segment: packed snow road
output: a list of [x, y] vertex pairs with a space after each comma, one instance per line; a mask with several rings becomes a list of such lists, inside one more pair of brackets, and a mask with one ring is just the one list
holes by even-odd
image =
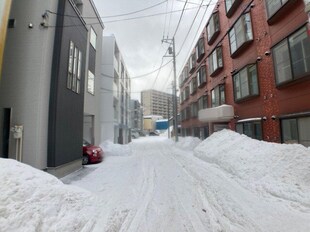
[[[271, 193], [238, 178], [215, 162], [206, 162], [193, 155], [193, 148], [198, 142], [194, 140], [187, 146], [181, 142], [177, 147], [173, 142], [161, 137], [147, 137], [136, 140], [129, 145], [119, 146], [109, 153], [102, 164], [90, 165], [83, 169], [64, 178], [62, 182], [81, 187], [94, 193], [97, 198], [97, 205], [99, 209], [93, 231], [129, 231], [133, 232], [156, 231], [174, 232], [189, 231], [205, 232], [224, 231], [242, 231], [246, 232], [257, 231], [310, 231], [310, 206], [308, 199], [299, 201], [284, 197], [280, 194]], [[303, 197], [300, 191], [297, 195]]]

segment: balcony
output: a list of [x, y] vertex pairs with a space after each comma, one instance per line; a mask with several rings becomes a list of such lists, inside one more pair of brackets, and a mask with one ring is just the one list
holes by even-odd
[[234, 116], [234, 111], [233, 106], [229, 105], [221, 105], [221, 106], [210, 108], [204, 109], [199, 111], [198, 113], [198, 117], [201, 122], [229, 122]]

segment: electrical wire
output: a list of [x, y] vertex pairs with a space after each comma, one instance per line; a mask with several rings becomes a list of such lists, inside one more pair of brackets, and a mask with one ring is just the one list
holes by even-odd
[[180, 17], [176, 28], [173, 36], [172, 37], [174, 38], [179, 28], [180, 24], [182, 20], [183, 15], [186, 7], [187, 3], [188, 0], [186, 0], [186, 1], [183, 7], [182, 12]]
[[[134, 14], [145, 11], [160, 5], [164, 3], [168, 2], [168, 0], [164, 0], [166, 1], [163, 1], [154, 5], [138, 10], [131, 12], [116, 15], [102, 16], [98, 18], [104, 19], [105, 18], [109, 18], [125, 16]], [[55, 14], [61, 16], [72, 17], [74, 18], [79, 16], [73, 15], [63, 14], [59, 14], [55, 12], [48, 10], [46, 11], [52, 14]], [[88, 19], [97, 19], [98, 17], [96, 16], [82, 16], [83, 18]]]
[[[188, 31], [178, 52], [176, 55], [177, 56], [179, 55], [189, 35], [195, 21], [198, 15], [202, 5], [204, 1], [205, 0], [202, 0], [198, 10], [196, 13], [196, 14], [192, 22]], [[201, 26], [203, 20], [207, 11], [212, 0], [210, 0], [209, 3], [208, 5], [207, 3], [207, 8], [206, 8], [203, 16], [198, 27], [198, 31]], [[195, 32], [198, 33], [198, 32], [199, 31]]]

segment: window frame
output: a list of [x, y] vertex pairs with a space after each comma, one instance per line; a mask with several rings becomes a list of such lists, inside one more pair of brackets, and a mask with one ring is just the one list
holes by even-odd
[[95, 77], [94, 73], [89, 70], [88, 71], [87, 86], [87, 92], [93, 95], [95, 95]]
[[[303, 30], [306, 35], [306, 39], [310, 40], [308, 35], [307, 32], [307, 27], [308, 26], [304, 25], [303, 26], [299, 28], [282, 40], [280, 41], [271, 48], [272, 52], [275, 83], [277, 87], [283, 86], [284, 85], [288, 83], [290, 83], [303, 78], [309, 75], [310, 75], [310, 64], [305, 63], [307, 64], [305, 66], [309, 65], [309, 71], [307, 71], [301, 74], [297, 75], [295, 75], [294, 70], [293, 56], [291, 43], [290, 40], [293, 36], [298, 34], [299, 32]], [[276, 53], [275, 49], [279, 48], [284, 45], [282, 45], [283, 43], [287, 48], [287, 52], [289, 64], [287, 66], [290, 70], [289, 75], [290, 73], [290, 78], [279, 82], [278, 76], [279, 78], [279, 69], [276, 68], [281, 66], [277, 63], [277, 59], [278, 55]], [[304, 56], [303, 62], [307, 61], [306, 60]], [[283, 55], [282, 53], [281, 58]]]
[[[305, 116], [300, 116], [280, 118], [281, 139], [281, 143], [290, 144], [300, 144], [306, 146], [305, 144], [301, 142], [301, 128], [303, 128], [300, 124], [300, 120], [305, 119], [305, 118], [309, 120], [310, 120], [310, 115], [303, 115]], [[284, 121], [288, 120], [295, 120], [296, 124], [296, 128], [294, 128], [297, 136], [297, 141], [295, 142], [285, 142], [284, 136], [283, 121]], [[310, 140], [307, 140], [308, 142], [310, 144]]]
[[204, 37], [203, 37], [199, 39], [196, 46], [196, 54], [197, 62], [200, 62], [203, 57], [205, 53], [205, 48], [204, 39], [205, 41]]
[[280, 6], [279, 6], [276, 8], [275, 9], [271, 14], [270, 11], [270, 7], [271, 5], [269, 0], [265, 0], [266, 11], [267, 13], [267, 18], [270, 19], [274, 16], [288, 3], [289, 3], [289, 0], [272, 0], [272, 2], [278, 1], [279, 3], [280, 1]]
[[92, 26], [90, 29], [90, 43], [92, 47], [96, 50], [97, 40], [97, 35], [94, 29], [93, 28]]
[[[201, 66], [197, 72], [197, 85], [198, 89], [200, 87], [207, 82], [207, 73], [206, 66], [204, 65], [202, 66]], [[204, 76], [203, 74], [204, 72]]]
[[207, 40], [209, 45], [211, 45], [215, 40], [219, 34], [221, 29], [220, 24], [220, 18], [218, 10], [211, 15], [211, 16], [208, 22], [206, 27], [207, 35]]
[[[258, 96], [259, 96], [260, 92], [259, 83], [258, 73], [257, 64], [255, 63], [256, 64], [251, 64], [247, 65], [238, 72], [236, 73], [232, 76], [233, 80], [233, 88], [234, 98], [235, 102], [239, 102], [244, 100]], [[246, 71], [247, 87], [246, 92], [247, 90], [248, 94], [244, 96], [242, 96], [242, 84], [241, 75], [243, 71]], [[250, 80], [251, 76], [249, 75], [250, 73], [250, 69], [253, 67], [255, 67], [256, 78], [255, 82], [251, 82]], [[241, 96], [239, 97], [237, 97], [237, 93], [236, 88], [237, 88], [236, 84], [236, 80], [237, 76], [239, 78], [238, 87], [240, 90]], [[256, 87], [257, 93], [253, 92], [254, 89], [250, 87], [256, 82]]]
[[68, 89], [78, 94], [80, 94], [81, 90], [81, 80], [82, 64], [83, 54], [82, 53], [72, 40], [70, 40], [69, 43], [69, 50], [68, 63], [67, 78], [66, 85], [67, 89]]
[[[218, 46], [220, 47], [216, 47], [209, 56], [208, 59], [208, 73], [211, 75], [209, 76], [214, 76], [222, 69], [224, 65], [223, 64], [223, 53], [222, 46]], [[216, 59], [216, 64], [217, 66], [214, 70], [214, 59]], [[220, 58], [219, 56], [220, 54]]]
[[[229, 28], [228, 34], [230, 49], [230, 53], [232, 58], [239, 54], [245, 46], [251, 43], [254, 39], [252, 20], [250, 11], [247, 11], [238, 18], [238, 19], [230, 29]], [[240, 35], [238, 38], [238, 30], [240, 26], [240, 30], [242, 33], [242, 39], [241, 39]], [[249, 22], [247, 24], [247, 20], [248, 18]], [[234, 50], [231, 48], [234, 47]], [[250, 25], [250, 27], [247, 26]], [[234, 32], [233, 34], [231, 33]], [[250, 36], [249, 34], [250, 31]], [[234, 39], [231, 38], [233, 37]], [[231, 45], [233, 44], [234, 46]]]
[[[255, 120], [257, 121], [242, 122], [238, 123], [237, 121], [236, 126], [236, 132], [238, 133], [243, 134], [251, 138], [259, 140], [263, 140], [263, 125], [262, 120]], [[244, 133], [245, 129], [245, 127], [247, 124], [251, 126], [252, 132], [251, 136], [247, 134]], [[260, 126], [259, 131], [258, 135], [257, 132], [257, 128], [254, 126], [258, 124]], [[238, 126], [242, 126], [242, 132], [238, 130]], [[262, 137], [257, 137], [260, 136]]]
[[226, 15], [228, 18], [232, 16], [241, 2], [243, 1], [241, 0], [232, 0], [231, 6], [230, 6], [228, 10], [227, 5], [227, 0], [225, 0], [225, 7]]
[[[221, 84], [219, 85], [218, 85], [214, 88], [211, 91], [211, 107], [217, 107], [221, 105], [225, 104], [226, 100], [225, 85], [226, 84]], [[215, 98], [218, 96], [218, 99]]]

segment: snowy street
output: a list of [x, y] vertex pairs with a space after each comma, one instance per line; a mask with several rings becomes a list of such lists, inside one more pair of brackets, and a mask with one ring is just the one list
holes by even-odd
[[195, 232], [310, 232], [310, 148], [294, 144], [288, 145], [258, 141], [228, 130], [224, 130], [213, 134], [204, 141], [192, 137], [180, 138], [180, 142], [176, 143], [164, 137], [157, 136], [140, 138], [127, 145], [120, 145], [105, 141], [101, 145], [106, 154], [103, 163], [87, 166], [59, 180], [47, 173], [11, 159], [0, 159], [0, 231], [10, 232], [55, 231], [86, 232], [142, 232], [149, 231], [180, 232], [184, 231]]
[[[147, 137], [136, 140], [129, 145], [116, 147], [114, 151], [110, 151], [103, 163], [89, 166], [63, 179], [65, 183], [83, 188], [95, 194], [98, 200], [99, 211], [93, 231], [211, 231], [310, 231], [310, 209], [309, 184], [305, 190], [299, 182], [287, 191], [289, 187], [280, 182], [278, 188], [268, 186], [277, 176], [269, 178], [267, 173], [255, 180], [257, 172], [247, 171], [246, 177], [242, 177], [240, 173], [234, 172], [232, 168], [228, 169], [221, 167], [221, 160], [214, 162], [206, 162], [194, 156], [193, 149], [200, 142], [194, 139], [181, 141], [176, 147], [172, 141], [162, 137]], [[294, 179], [297, 173], [289, 174], [285, 178]], [[258, 172], [262, 173], [265, 169], [261, 168]], [[302, 181], [309, 183], [309, 178]], [[259, 182], [264, 179], [263, 185]]]

